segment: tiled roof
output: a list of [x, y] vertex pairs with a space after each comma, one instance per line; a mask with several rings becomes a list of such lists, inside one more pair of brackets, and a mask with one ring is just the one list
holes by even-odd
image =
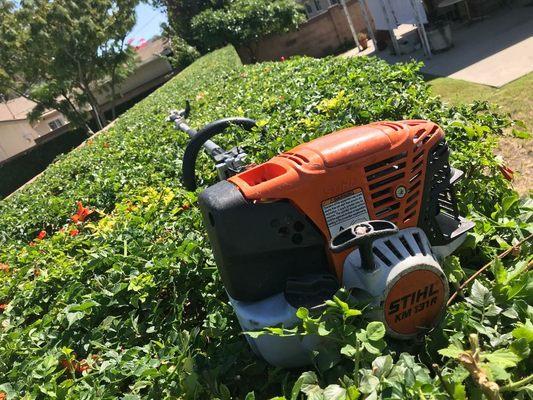
[[0, 121], [8, 121], [13, 120], [26, 119], [26, 116], [35, 106], [37, 104], [23, 97], [19, 97], [5, 102], [0, 102]]
[[158, 57], [163, 54], [168, 50], [168, 41], [163, 38], [156, 38], [147, 41], [142, 45], [135, 49], [140, 64], [145, 64], [153, 59]]

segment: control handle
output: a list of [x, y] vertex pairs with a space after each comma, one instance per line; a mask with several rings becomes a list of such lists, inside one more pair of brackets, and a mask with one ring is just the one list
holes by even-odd
[[330, 242], [330, 250], [335, 253], [339, 253], [347, 249], [357, 246], [360, 252], [363, 268], [370, 270], [375, 270], [375, 265], [374, 256], [372, 250], [373, 242], [378, 239], [392, 235], [398, 232], [398, 228], [393, 222], [382, 220], [373, 220], [355, 224], [345, 229], [332, 238]]

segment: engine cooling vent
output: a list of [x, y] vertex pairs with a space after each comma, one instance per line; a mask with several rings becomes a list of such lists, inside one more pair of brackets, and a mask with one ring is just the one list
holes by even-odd
[[372, 250], [375, 257], [376, 264], [380, 264], [390, 268], [396, 265], [400, 262], [410, 257], [420, 256], [433, 255], [430, 244], [426, 236], [422, 230], [418, 228], [409, 228], [401, 231], [397, 234], [386, 238], [375, 241]]
[[396, 222], [399, 215], [400, 201], [394, 197], [394, 189], [398, 184], [398, 182], [404, 180], [406, 175], [407, 157], [407, 151], [365, 167], [366, 178], [370, 192], [370, 195], [373, 202], [373, 207], [376, 219], [381, 219]]
[[281, 157], [290, 160], [294, 163], [300, 166], [309, 163], [309, 160], [305, 157], [297, 153], [287, 152], [279, 155], [279, 157]]
[[[414, 226], [418, 222], [424, 186], [424, 182], [428, 153], [432, 142], [430, 142], [435, 136], [439, 129], [438, 125], [419, 120], [412, 120], [399, 123], [379, 123], [395, 130], [404, 129], [406, 124], [413, 130], [412, 139], [413, 146], [409, 146], [408, 150], [376, 163], [366, 166], [364, 170], [372, 203], [373, 218], [391, 221], [401, 227], [406, 226]], [[405, 197], [398, 198], [394, 192], [400, 184], [407, 189]]]

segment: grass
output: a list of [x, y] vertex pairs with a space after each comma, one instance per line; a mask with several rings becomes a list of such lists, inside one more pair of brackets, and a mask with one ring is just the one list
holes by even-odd
[[[444, 102], [455, 105], [472, 103], [477, 100], [487, 101], [497, 106], [499, 110], [510, 115], [516, 122], [518, 131], [533, 133], [533, 73], [530, 73], [500, 88], [497, 88], [450, 78], [441, 78], [427, 77], [428, 82], [434, 94], [441, 96]], [[500, 143], [496, 152], [502, 157], [504, 164], [516, 172], [513, 184], [514, 188], [522, 195], [530, 195], [533, 187], [533, 159], [531, 155], [533, 151], [533, 141], [522, 134], [520, 138], [507, 135]]]
[[533, 132], [533, 72], [510, 83], [500, 88], [495, 88], [483, 85], [450, 78], [439, 78], [431, 79], [427, 82], [432, 88], [433, 93], [441, 96], [445, 102], [455, 105], [459, 104], [470, 103], [476, 100], [484, 100], [498, 105], [503, 112], [510, 114], [513, 119], [520, 120], [524, 122], [529, 132]]

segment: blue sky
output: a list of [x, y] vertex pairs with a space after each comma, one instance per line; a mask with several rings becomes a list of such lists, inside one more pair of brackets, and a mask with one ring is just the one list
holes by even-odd
[[136, 9], [137, 19], [137, 23], [128, 36], [128, 39], [133, 38], [136, 43], [139, 39], [143, 38], [147, 40], [156, 35], [161, 33], [160, 25], [162, 22], [166, 22], [166, 16], [162, 9], [155, 9], [148, 5], [141, 2]]

